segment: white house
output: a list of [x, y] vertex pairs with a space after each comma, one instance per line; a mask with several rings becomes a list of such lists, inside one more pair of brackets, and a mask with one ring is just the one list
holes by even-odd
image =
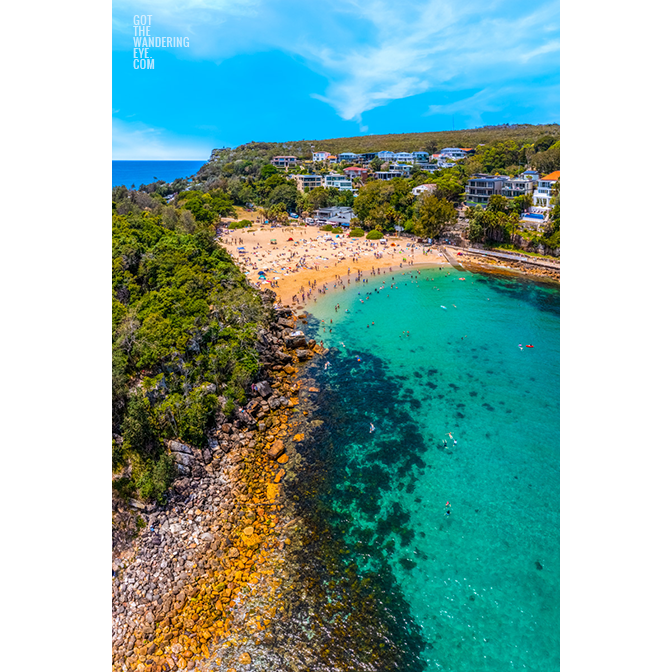
[[467, 153], [464, 149], [458, 148], [445, 148], [440, 151], [440, 155], [445, 159], [460, 160], [466, 158]]
[[395, 153], [388, 151], [382, 151], [377, 154], [378, 158], [382, 160], [383, 162], [395, 160]]
[[424, 193], [431, 193], [435, 191], [438, 185], [434, 184], [423, 184], [412, 188], [412, 192], [414, 196], [418, 196]]
[[559, 182], [560, 176], [560, 171], [555, 171], [541, 178], [538, 183], [537, 188], [533, 195], [535, 205], [545, 207], [549, 207], [552, 196], [552, 188]]
[[326, 161], [329, 156], [329, 152], [322, 151], [312, 152], [312, 157], [314, 162], [322, 161]]
[[406, 152], [397, 152], [394, 156], [395, 162], [407, 162], [411, 163], [415, 160], [413, 154]]
[[333, 220], [338, 219], [342, 225], [347, 226], [355, 215], [352, 208], [344, 206], [333, 206], [335, 207], [319, 208], [316, 214], [316, 219], [320, 222], [325, 222], [329, 220]]

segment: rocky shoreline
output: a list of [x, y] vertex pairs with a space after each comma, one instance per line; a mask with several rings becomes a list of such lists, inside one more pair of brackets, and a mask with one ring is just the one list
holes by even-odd
[[460, 260], [466, 270], [483, 271], [491, 271], [495, 270], [499, 273], [531, 276], [537, 279], [548, 279], [556, 282], [560, 282], [560, 270], [546, 268], [523, 262], [512, 260], [503, 260], [492, 258], [486, 258], [463, 252]]
[[[128, 549], [120, 543], [113, 546], [112, 612], [113, 670], [151, 672], [170, 670], [234, 670], [265, 669], [261, 661], [254, 662], [258, 647], [272, 639], [272, 625], [287, 609], [284, 586], [289, 578], [287, 558], [297, 540], [293, 532], [302, 527], [293, 502], [285, 493], [285, 486], [298, 476], [302, 460], [299, 450], [313, 430], [311, 417], [318, 388], [297, 378], [298, 366], [324, 351], [297, 328], [300, 319], [289, 308], [275, 308], [275, 320], [268, 330], [260, 329], [258, 336], [260, 358], [268, 378], [255, 384], [252, 398], [244, 409], [239, 409], [233, 422], [221, 422], [210, 437], [208, 448], [202, 450], [177, 441], [168, 442], [180, 475], [172, 487], [165, 507], [147, 506], [140, 502], [117, 503], [116, 517], [141, 517], [140, 533]], [[296, 652], [301, 660], [310, 660], [310, 651]], [[266, 292], [265, 301], [274, 300], [273, 292]]]

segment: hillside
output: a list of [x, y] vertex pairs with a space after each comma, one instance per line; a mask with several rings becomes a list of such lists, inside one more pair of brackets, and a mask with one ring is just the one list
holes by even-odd
[[544, 136], [560, 137], [560, 128], [559, 124], [537, 125], [522, 124], [518, 125], [487, 126], [482, 128], [432, 132], [358, 136], [326, 139], [298, 140], [272, 143], [268, 142], [250, 142], [232, 149], [213, 149], [213, 156], [223, 152], [232, 153], [249, 158], [269, 158], [275, 155], [289, 154], [310, 159], [312, 150], [328, 151], [334, 154], [349, 151], [357, 153], [384, 151], [417, 151], [426, 150], [434, 144], [436, 150], [446, 147], [475, 147], [480, 144], [487, 144], [512, 140], [520, 145], [534, 142]]

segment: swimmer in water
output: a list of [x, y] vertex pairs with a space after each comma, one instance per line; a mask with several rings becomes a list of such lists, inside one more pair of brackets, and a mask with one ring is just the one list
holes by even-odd
[[375, 425], [374, 427], [373, 423], [370, 423], [370, 433], [373, 433], [375, 430]]

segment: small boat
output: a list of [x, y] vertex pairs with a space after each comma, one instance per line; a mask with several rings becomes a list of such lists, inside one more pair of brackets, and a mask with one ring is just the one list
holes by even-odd
[[533, 345], [529, 345], [529, 344], [525, 346], [528, 348], [534, 348], [534, 347]]
[[447, 310], [447, 308], [445, 306], [441, 305], [440, 307], [445, 310]]

